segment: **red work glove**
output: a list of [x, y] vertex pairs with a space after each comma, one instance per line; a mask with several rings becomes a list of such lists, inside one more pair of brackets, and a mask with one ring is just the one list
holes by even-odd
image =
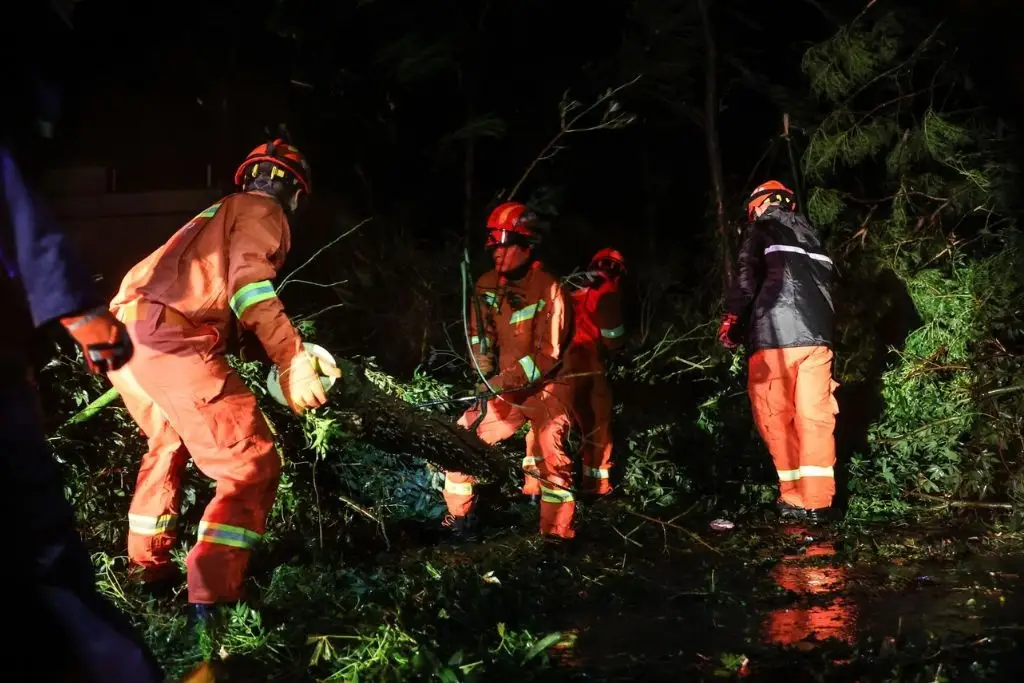
[[133, 345], [124, 325], [114, 317], [110, 311], [102, 306], [79, 315], [61, 318], [60, 322], [83, 351], [88, 371], [93, 374], [107, 373], [123, 367], [133, 356]]
[[296, 415], [300, 415], [309, 409], [318, 408], [327, 402], [326, 391], [317, 372], [317, 363], [319, 363], [321, 372], [326, 375], [340, 378], [342, 373], [339, 368], [318, 359], [314, 359], [309, 353], [302, 351], [293, 358], [288, 368], [279, 368], [281, 389], [289, 406]]
[[735, 325], [738, 319], [737, 315], [731, 313], [727, 313], [722, 318], [718, 333], [719, 342], [728, 349], [734, 349], [739, 345], [731, 339], [731, 333], [733, 325]]

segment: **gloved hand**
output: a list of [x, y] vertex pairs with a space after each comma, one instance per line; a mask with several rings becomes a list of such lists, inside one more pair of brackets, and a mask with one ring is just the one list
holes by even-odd
[[300, 415], [309, 409], [318, 408], [327, 402], [326, 391], [317, 372], [317, 363], [324, 375], [341, 378], [341, 370], [334, 365], [313, 357], [307, 351], [302, 351], [294, 357], [287, 368], [279, 368], [281, 390], [289, 406], [296, 415]]
[[475, 353], [475, 359], [481, 373], [486, 376], [491, 375], [494, 371], [494, 356], [489, 353]]
[[487, 383], [482, 382], [478, 382], [475, 387], [477, 394], [491, 394], [492, 392], [501, 392], [504, 386], [500, 375], [488, 378]]
[[60, 322], [82, 350], [88, 371], [93, 374], [107, 373], [123, 367], [133, 356], [133, 345], [124, 324], [117, 320], [111, 312], [104, 307], [98, 307], [79, 315], [61, 317]]
[[732, 328], [736, 323], [738, 319], [737, 315], [731, 313], [727, 313], [722, 318], [718, 333], [719, 342], [728, 349], [734, 349], [739, 345], [731, 339]]

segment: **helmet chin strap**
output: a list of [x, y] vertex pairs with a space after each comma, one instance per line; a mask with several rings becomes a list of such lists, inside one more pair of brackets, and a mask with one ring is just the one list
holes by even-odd
[[508, 271], [499, 271], [499, 275], [507, 280], [516, 281], [522, 279], [528, 273], [536, 259], [531, 248], [527, 258], [522, 265]]

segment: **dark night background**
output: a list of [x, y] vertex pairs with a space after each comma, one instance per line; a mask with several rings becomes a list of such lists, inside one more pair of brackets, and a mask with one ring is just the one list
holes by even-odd
[[[329, 3], [293, 1], [145, 3], [91, 0], [78, 3], [62, 69], [68, 89], [57, 145], [59, 163], [116, 167], [119, 192], [203, 187], [211, 163], [214, 183], [230, 192], [233, 171], [245, 153], [283, 122], [313, 165], [314, 203], [296, 223], [291, 264], [297, 264], [341, 230], [370, 215], [375, 219], [340, 250], [360, 252], [360, 240], [389, 237], [430, 250], [448, 239], [463, 245], [467, 222], [477, 231], [498, 192], [509, 189], [558, 128], [558, 103], [565, 90], [584, 103], [643, 72], [643, 80], [621, 93], [622, 106], [638, 118], [624, 129], [568, 135], [555, 159], [540, 163], [516, 198], [528, 199], [538, 187], [556, 191], [558, 214], [544, 257], [559, 272], [582, 266], [595, 249], [612, 244], [623, 250], [637, 269], [666, 259], [680, 266], [677, 286], [687, 288], [688, 259], [714, 259], [699, 241], [713, 218], [706, 148], [699, 118], [703, 110], [703, 45], [695, 3], [542, 1], [405, 3], [386, 0]], [[765, 158], [765, 148], [781, 130], [781, 109], [771, 92], [803, 85], [800, 60], [807, 46], [828, 36], [864, 3], [829, 2], [827, 12], [808, 0], [784, 0], [766, 9], [762, 3], [710, 3], [719, 57], [721, 107], [718, 124], [730, 219], [740, 218], [739, 204], [748, 184], [773, 175], [789, 180], [789, 162], [780, 144]], [[973, 3], [961, 0], [930, 9], [936, 16], [947, 12], [963, 34], [961, 46], [994, 104], [1013, 114], [1021, 105], [1022, 57], [1010, 38], [1009, 2]], [[486, 115], [503, 120], [501, 136], [477, 138], [473, 149], [471, 198], [466, 202], [466, 143], [450, 138], [472, 118]], [[379, 260], [383, 252], [367, 248], [363, 260]], [[470, 242], [479, 258], [478, 231]], [[108, 289], [120, 276], [108, 273]], [[414, 359], [392, 358], [401, 366]]]

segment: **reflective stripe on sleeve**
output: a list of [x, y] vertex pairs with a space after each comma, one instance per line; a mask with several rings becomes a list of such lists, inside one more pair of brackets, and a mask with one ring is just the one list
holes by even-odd
[[245, 311], [251, 306], [257, 303], [271, 299], [276, 297], [276, 293], [271, 282], [266, 280], [248, 284], [240, 288], [229, 300], [229, 305], [237, 318], [241, 318]]
[[521, 358], [518, 361], [526, 376], [526, 382], [532, 382], [540, 378], [541, 374], [534, 360], [529, 355]]

